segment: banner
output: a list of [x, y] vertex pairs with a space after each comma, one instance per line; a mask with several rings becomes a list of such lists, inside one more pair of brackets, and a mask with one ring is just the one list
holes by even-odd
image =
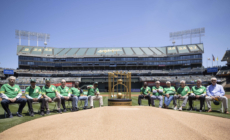
[[14, 75], [14, 70], [10, 70], [4, 69], [4, 74]]
[[155, 82], [147, 82], [147, 86], [154, 86], [155, 84]]
[[[73, 83], [71, 82], [66, 82], [66, 86], [68, 87], [72, 87], [73, 85]], [[57, 87], [62, 85], [60, 84], [62, 83], [55, 83], [57, 84], [51, 84]]]
[[207, 73], [209, 73], [218, 72], [218, 68], [207, 68]]

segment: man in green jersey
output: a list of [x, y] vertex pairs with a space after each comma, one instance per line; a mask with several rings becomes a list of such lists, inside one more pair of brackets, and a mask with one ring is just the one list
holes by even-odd
[[32, 102], [40, 102], [41, 104], [41, 115], [44, 116], [44, 110], [45, 102], [45, 98], [41, 98], [41, 91], [40, 87], [35, 85], [36, 84], [36, 80], [35, 79], [31, 79], [30, 82], [31, 86], [27, 87], [25, 92], [25, 96], [26, 96], [29, 109], [29, 113], [32, 118], [34, 115], [33, 107], [32, 106]]
[[142, 94], [138, 96], [138, 104], [141, 105], [141, 99], [148, 99], [148, 103], [150, 107], [151, 101], [150, 95], [151, 91], [151, 88], [147, 86], [147, 82], [144, 82], [144, 84], [142, 88], [140, 89], [141, 93], [139, 94]]
[[170, 103], [173, 99], [174, 95], [176, 92], [175, 88], [172, 86], [171, 87], [171, 83], [172, 82], [168, 81], [166, 83], [167, 88], [166, 86], [163, 91], [163, 95], [165, 95], [164, 107], [167, 108], [168, 108], [168, 107]]
[[159, 107], [160, 108], [162, 108], [163, 100], [163, 96], [162, 98], [163, 92], [163, 87], [160, 86], [160, 81], [156, 81], [155, 84], [156, 82], [156, 86], [152, 87], [153, 96], [152, 94], [151, 98], [152, 106], [155, 106], [154, 100], [160, 100]]
[[200, 112], [202, 112], [202, 108], [204, 104], [206, 93], [206, 88], [200, 84], [202, 84], [202, 83], [201, 79], [198, 79], [197, 81], [197, 85], [192, 87], [191, 90], [191, 95], [189, 97], [189, 101], [190, 109], [188, 110], [192, 111], [193, 110], [192, 101], [198, 99], [196, 100], [200, 100]]
[[79, 96], [84, 92], [82, 91], [84, 90], [80, 89], [79, 84], [79, 82], [76, 82], [75, 85], [75, 87], [72, 87], [71, 90], [72, 95], [71, 96], [75, 98], [76, 98], [76, 104], [75, 102], [76, 105], [75, 107], [77, 111], [78, 109], [78, 100], [84, 100], [85, 104], [84, 105], [84, 109], [83, 107], [84, 110], [87, 109], [88, 103], [88, 97], [86, 96]]
[[100, 95], [99, 89], [97, 88], [98, 84], [98, 82], [94, 82], [94, 84], [92, 85], [87, 86], [88, 90], [88, 95], [87, 93], [88, 98], [90, 101], [90, 107], [93, 108], [93, 100], [99, 100], [99, 106], [101, 107], [103, 104], [103, 97], [98, 95]]
[[8, 106], [9, 106], [10, 103], [18, 103], [20, 104], [17, 114], [18, 117], [24, 117], [21, 114], [23, 109], [26, 104], [26, 100], [27, 101], [25, 98], [21, 98], [22, 94], [22, 92], [19, 86], [14, 84], [16, 83], [15, 82], [16, 78], [14, 76], [10, 76], [8, 79], [9, 83], [7, 84], [2, 85], [1, 89], [0, 90], [0, 96], [2, 99], [1, 104], [3, 108], [7, 113], [7, 115], [10, 119], [11, 118], [13, 117], [10, 111]]
[[47, 78], [44, 80], [46, 81], [46, 85], [45, 86], [44, 85], [42, 89], [42, 93], [45, 98], [46, 102], [46, 110], [47, 110], [46, 114], [50, 114], [49, 105], [48, 103], [53, 101], [56, 102], [57, 102], [58, 109], [57, 107], [57, 109], [58, 113], [62, 113], [60, 107], [61, 102], [61, 98], [59, 96], [55, 86], [53, 85], [51, 85], [50, 80], [51, 79]]
[[71, 98], [71, 93], [70, 89], [66, 86], [66, 81], [63, 79], [62, 78], [61, 85], [62, 86], [57, 87], [57, 92], [58, 90], [59, 95], [61, 98], [61, 103], [63, 108], [63, 112], [67, 112], [66, 111], [65, 101], [72, 101], [72, 111], [76, 111], [75, 107], [76, 105], [75, 106], [76, 100], [76, 98], [72, 97]]
[[174, 107], [175, 105], [174, 110], [177, 110], [177, 100], [183, 100], [183, 102], [179, 109], [179, 111], [182, 111], [182, 107], [186, 106], [188, 98], [188, 94], [190, 93], [190, 88], [187, 86], [185, 86], [185, 82], [186, 81], [182, 80], [180, 82], [181, 88], [180, 86], [177, 90], [177, 95], [174, 95]]

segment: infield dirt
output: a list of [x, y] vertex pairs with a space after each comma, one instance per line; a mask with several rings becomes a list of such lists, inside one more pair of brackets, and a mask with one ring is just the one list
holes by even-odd
[[198, 140], [211, 139], [230, 139], [229, 135], [230, 125], [230, 120], [228, 119], [217, 117], [199, 114], [169, 110], [145, 106], [134, 106], [130, 107], [106, 107], [91, 109], [83, 111], [60, 114], [44, 117], [15, 126], [1, 133], [0, 134], [0, 140], [12, 140], [16, 139], [31, 140], [47, 139], [52, 140], [75, 139], [103, 139], [107, 140], [110, 139], [141, 139], [171, 139], [175, 140], [194, 139]]

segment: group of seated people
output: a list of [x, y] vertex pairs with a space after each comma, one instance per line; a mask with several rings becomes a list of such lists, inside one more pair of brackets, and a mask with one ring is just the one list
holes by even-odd
[[[41, 102], [41, 107], [40, 109], [42, 117], [45, 113], [45, 109], [47, 115], [50, 114], [49, 105], [50, 102], [57, 102], [57, 112], [62, 114], [61, 107], [61, 103], [63, 108], [63, 112], [66, 112], [66, 108], [65, 101], [72, 101], [72, 111], [78, 111], [78, 100], [84, 100], [84, 105], [83, 109], [88, 109], [88, 99], [90, 102], [90, 108], [93, 108], [93, 100], [99, 100], [99, 107], [103, 106], [103, 98], [100, 94], [98, 87], [98, 82], [96, 82], [92, 85], [87, 86], [88, 91], [87, 96], [80, 96], [84, 92], [79, 86], [79, 82], [75, 82], [75, 87], [69, 88], [66, 86], [66, 82], [64, 79], [61, 81], [61, 85], [56, 88], [53, 84], [52, 86], [49, 78], [45, 79], [46, 83], [41, 90], [39, 86], [36, 86], [36, 80], [31, 78], [30, 82], [31, 86], [27, 87], [25, 93], [26, 98], [22, 98], [22, 92], [19, 86], [15, 84], [16, 77], [10, 76], [8, 80], [10, 82], [1, 86], [0, 92], [0, 96], [2, 99], [1, 104], [6, 113], [9, 118], [13, 117], [11, 112], [9, 108], [9, 103], [20, 103], [19, 108], [17, 112], [17, 117], [22, 117], [22, 111], [26, 104], [27, 101], [28, 105], [29, 111], [30, 116], [34, 117], [34, 113], [32, 105], [33, 102]], [[207, 102], [208, 112], [212, 112], [211, 105], [211, 101], [223, 101], [224, 113], [229, 114], [228, 110], [228, 100], [226, 96], [224, 96], [225, 92], [222, 86], [217, 84], [217, 78], [212, 78], [211, 80], [212, 84], [206, 88], [202, 86], [202, 82], [199, 78], [197, 81], [197, 85], [192, 87], [191, 89], [185, 85], [185, 81], [183, 79], [180, 83], [181, 86], [176, 90], [171, 84], [170, 81], [165, 82], [167, 87], [164, 88], [160, 86], [160, 81], [156, 81], [156, 86], [151, 88], [147, 86], [147, 82], [144, 82], [144, 85], [141, 89], [141, 95], [138, 96], [138, 104], [141, 105], [141, 99], [148, 99], [148, 105], [156, 106], [154, 100], [160, 100], [159, 108], [167, 108], [173, 99], [174, 110], [178, 110], [177, 104], [177, 100], [182, 100], [183, 102], [179, 109], [182, 112], [182, 107], [186, 106], [188, 99], [189, 101], [189, 110], [193, 111], [193, 100], [200, 100], [200, 112], [202, 112], [202, 108], [205, 101]], [[163, 102], [163, 95], [164, 97], [164, 105]], [[152, 96], [149, 95], [152, 93]]]
[[[147, 82], [143, 82], [145, 83], [141, 89], [141, 93], [138, 97], [138, 104], [141, 105], [141, 99], [147, 99], [148, 101], [149, 107], [151, 103], [153, 107], [154, 106], [155, 106], [154, 100], [159, 100], [159, 108], [163, 108], [161, 107], [168, 108], [169, 104], [173, 99], [174, 110], [178, 110], [177, 102], [178, 100], [182, 100], [183, 102], [181, 106], [179, 107], [179, 111], [182, 111], [182, 107], [186, 106], [188, 99], [189, 101], [189, 106], [190, 106], [189, 110], [192, 111], [193, 109], [193, 100], [200, 100], [200, 107], [199, 111], [202, 112], [202, 108], [204, 104], [205, 100], [206, 101], [208, 108], [208, 112], [212, 112], [211, 105], [211, 101], [215, 102], [222, 101], [224, 109], [224, 113], [229, 114], [228, 110], [227, 112], [228, 106], [228, 99], [225, 95], [225, 91], [221, 85], [217, 84], [217, 79], [215, 78], [211, 78], [211, 82], [212, 84], [206, 88], [202, 86], [202, 82], [199, 78], [196, 83], [196, 86], [194, 86], [190, 89], [189, 87], [184, 84], [186, 83], [184, 80], [180, 81], [180, 86], [177, 90], [172, 86], [171, 85], [170, 81], [167, 81], [166, 84], [167, 87], [164, 88], [160, 86], [160, 81], [156, 81], [156, 86], [153, 86], [151, 91], [151, 88], [147, 86]], [[163, 95], [165, 99], [163, 105]], [[150, 95], [152, 92], [152, 96]]]
[[20, 103], [19, 108], [17, 112], [17, 116], [19, 117], [23, 117], [22, 115], [22, 111], [26, 104], [27, 101], [28, 105], [29, 111], [30, 116], [34, 117], [34, 113], [32, 105], [33, 102], [39, 102], [41, 103], [41, 107], [40, 109], [41, 113], [40, 115], [44, 116], [45, 114], [45, 108], [46, 110], [46, 115], [50, 114], [49, 105], [50, 102], [57, 102], [57, 111], [58, 113], [62, 113], [61, 108], [61, 103], [63, 108], [63, 112], [66, 112], [66, 108], [65, 101], [72, 101], [72, 111], [77, 111], [79, 110], [78, 106], [78, 102], [79, 100], [83, 100], [84, 101], [84, 105], [83, 109], [88, 109], [88, 99], [90, 102], [90, 108], [94, 107], [93, 106], [93, 100], [99, 100], [99, 107], [103, 106], [103, 98], [100, 94], [98, 87], [97, 89], [98, 83], [99, 82], [96, 82], [92, 85], [87, 86], [88, 91], [87, 96], [82, 96], [80, 95], [84, 92], [83, 91], [79, 86], [79, 82], [75, 82], [75, 87], [72, 87], [71, 89], [66, 86], [66, 82], [64, 79], [61, 81], [61, 85], [56, 88], [53, 84], [52, 86], [49, 78], [45, 79], [46, 83], [41, 90], [39, 86], [36, 86], [36, 80], [31, 78], [30, 82], [31, 86], [27, 87], [25, 93], [26, 98], [22, 98], [22, 92], [19, 86], [15, 84], [15, 82], [16, 78], [14, 76], [10, 76], [8, 80], [10, 82], [7, 84], [2, 85], [1, 89], [0, 90], [0, 96], [2, 99], [1, 104], [6, 113], [8, 118], [12, 118], [13, 116], [9, 108], [9, 104], [12, 103]]

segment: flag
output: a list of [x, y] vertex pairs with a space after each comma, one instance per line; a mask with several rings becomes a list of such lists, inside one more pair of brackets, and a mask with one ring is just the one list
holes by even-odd
[[210, 58], [207, 59], [210, 60]]
[[216, 61], [218, 61], [218, 57], [217, 56]]
[[215, 58], [212, 54], [213, 60], [214, 62], [215, 60]]

